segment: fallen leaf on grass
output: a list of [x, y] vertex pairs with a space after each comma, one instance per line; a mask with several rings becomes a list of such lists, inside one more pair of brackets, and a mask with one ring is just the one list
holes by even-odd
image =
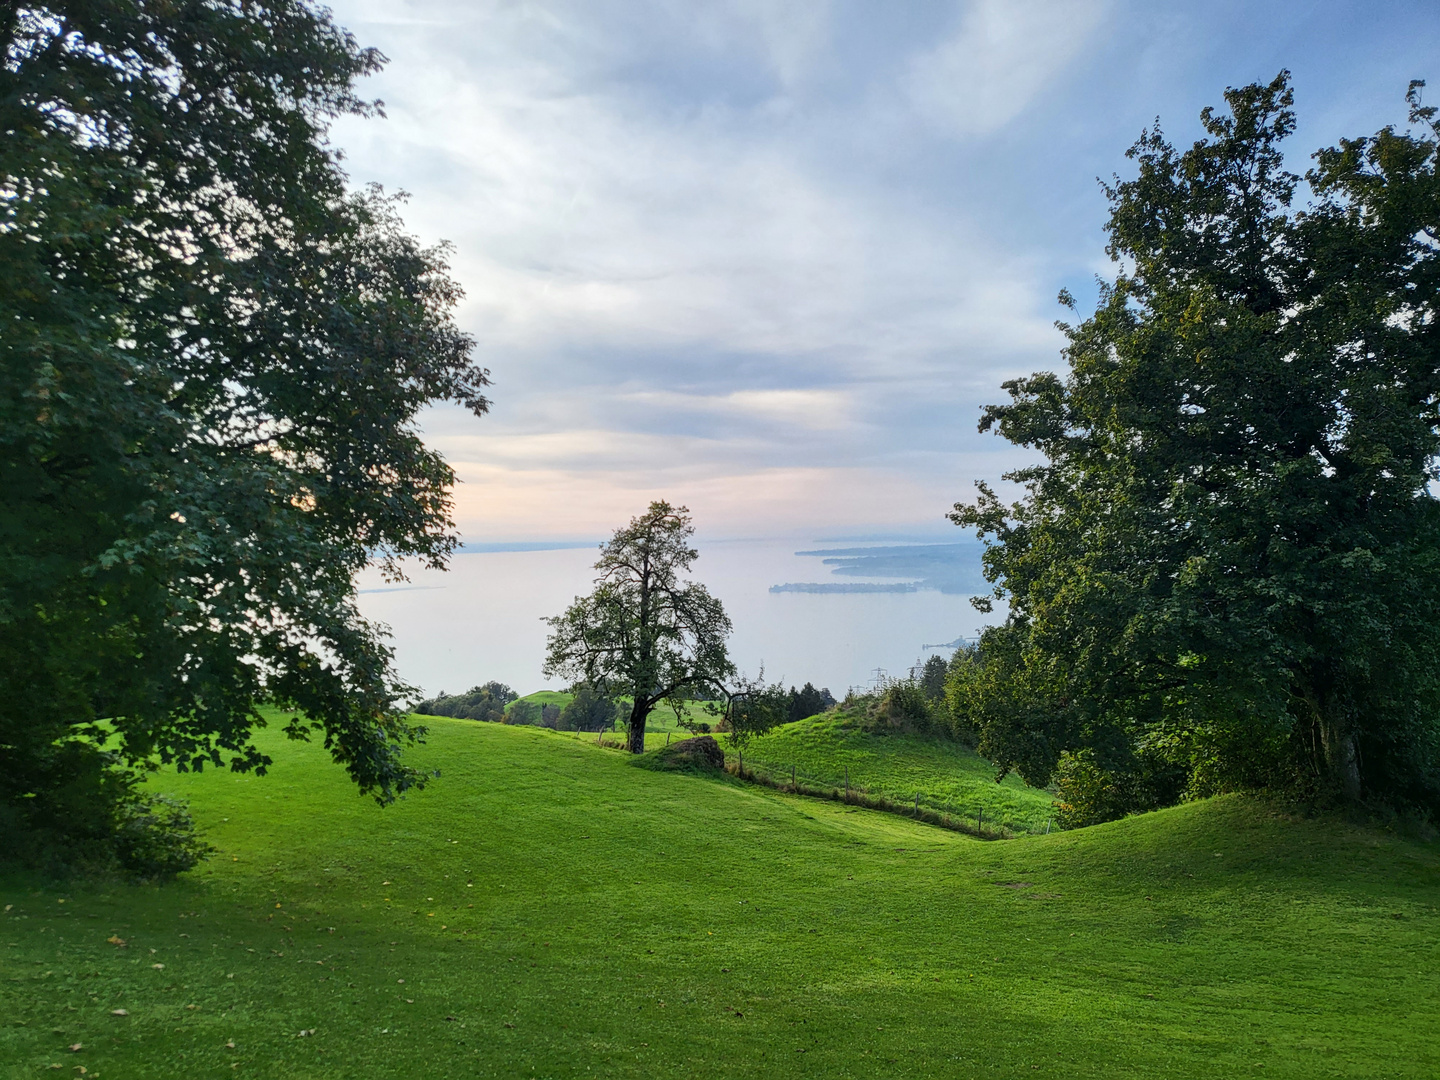
[[78, 1042], [72, 1045], [68, 1048], [72, 1052], [78, 1052], [83, 1049], [83, 1044]]
[[225, 1044], [226, 1048], [230, 1049], [234, 1049], [236, 1045], [232, 1039]]
[[118, 1008], [111, 1010], [111, 1015], [123, 1017], [128, 1015], [128, 1011], [123, 1008]]
[[106, 939], [108, 943], [122, 948], [127, 946], [127, 941], [117, 935], [113, 935]]
[[163, 970], [165, 966], [163, 963], [155, 963], [151, 965], [152, 969], [157, 970]]

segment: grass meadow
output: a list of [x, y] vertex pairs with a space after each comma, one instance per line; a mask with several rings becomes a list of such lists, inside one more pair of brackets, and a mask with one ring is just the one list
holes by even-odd
[[318, 747], [262, 737], [277, 763], [265, 778], [219, 773], [156, 777], [157, 786], [187, 796], [220, 852], [198, 870], [167, 886], [52, 886], [25, 875], [0, 879], [0, 1076], [349, 1078], [560, 1077], [1432, 1077], [1440, 1073], [1440, 851], [1371, 829], [1295, 818], [1253, 798], [1224, 797], [1079, 831], [990, 843], [892, 816], [708, 777], [634, 769], [623, 755], [545, 730], [435, 718], [418, 759], [443, 771], [429, 789], [385, 810], [358, 796]]
[[761, 767], [785, 780], [794, 766], [797, 782], [838, 788], [848, 778], [850, 785], [905, 805], [918, 794], [921, 808], [933, 808], [1016, 832], [1043, 832], [1053, 817], [1053, 797], [1048, 792], [1027, 786], [1013, 773], [997, 784], [995, 767], [959, 743], [903, 733], [880, 734], [869, 729], [842, 709], [781, 726], [753, 740], [744, 753], [746, 769]]

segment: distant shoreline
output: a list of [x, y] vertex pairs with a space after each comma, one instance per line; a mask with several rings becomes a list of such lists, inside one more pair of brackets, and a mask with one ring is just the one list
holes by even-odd
[[815, 583], [788, 583], [769, 586], [769, 593], [805, 593], [828, 594], [884, 593], [915, 593], [923, 587], [920, 583], [909, 582], [893, 583]]

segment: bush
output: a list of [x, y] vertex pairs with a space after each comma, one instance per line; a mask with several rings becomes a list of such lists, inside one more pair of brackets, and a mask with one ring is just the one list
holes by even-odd
[[869, 710], [868, 719], [871, 729], [880, 732], [891, 731], [933, 735], [949, 734], [943, 699], [929, 695], [925, 684], [921, 679], [909, 678], [890, 682]]
[[7, 798], [0, 803], [0, 830], [6, 838], [3, 860], [16, 866], [39, 870], [56, 877], [124, 877], [143, 880], [170, 879], [206, 858], [213, 849], [203, 841], [183, 801], [142, 791], [143, 774], [120, 763], [115, 755], [87, 742], [73, 741], [52, 748], [43, 763], [44, 776], [9, 776]]
[[1060, 802], [1056, 811], [1056, 821], [1063, 828], [1075, 828], [1116, 820], [1129, 814], [1147, 811], [1174, 804], [1182, 797], [1187, 774], [1185, 770], [1154, 754], [1140, 754], [1118, 764], [1104, 764], [1093, 748], [1061, 753], [1055, 771], [1055, 783]]
[[129, 876], [143, 880], [157, 880], [171, 878], [194, 867], [216, 850], [203, 840], [184, 801], [170, 796], [132, 792], [132, 797], [117, 809], [116, 854], [122, 871]]

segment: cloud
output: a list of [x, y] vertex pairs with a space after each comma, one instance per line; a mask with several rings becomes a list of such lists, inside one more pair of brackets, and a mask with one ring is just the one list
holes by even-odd
[[1003, 378], [1059, 364], [1054, 297], [1060, 283], [1084, 287], [1101, 244], [1091, 223], [1088, 250], [1044, 232], [1093, 192], [1093, 168], [1075, 173], [1033, 148], [1052, 146], [1077, 108], [1098, 117], [1075, 81], [1105, 43], [1106, 1], [877, 5], [615, 0], [340, 2], [337, 19], [392, 60], [368, 90], [387, 101], [388, 120], [337, 124], [353, 177], [411, 190], [406, 223], [425, 239], [455, 242], [454, 273], [468, 293], [459, 315], [495, 379], [493, 412], [481, 422], [443, 407], [425, 417], [426, 434], [470, 481], [459, 499], [469, 527], [512, 531], [524, 521], [569, 536], [580, 526], [563, 520], [633, 509], [635, 492], [660, 491], [682, 501], [703, 488], [729, 527], [778, 529], [820, 513], [870, 518], [874, 506], [928, 521], [979, 477], [1016, 463], [1018, 453], [974, 432], [980, 404], [998, 399]]
[[1085, 47], [1102, 21], [1108, 5], [1101, 0], [975, 0], [966, 7], [957, 32], [937, 46], [914, 57], [901, 83], [915, 107], [933, 123], [955, 136], [989, 135], [1015, 120]]

